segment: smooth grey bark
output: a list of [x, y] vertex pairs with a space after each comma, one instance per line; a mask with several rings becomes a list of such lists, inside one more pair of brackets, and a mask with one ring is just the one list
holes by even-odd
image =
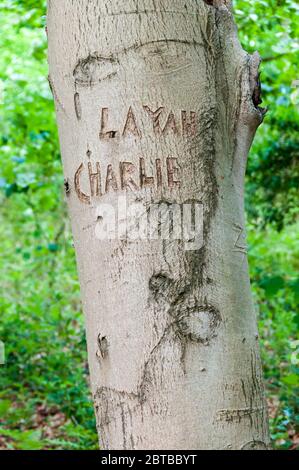
[[[257, 128], [263, 118], [264, 110], [259, 107], [259, 54], [249, 55], [240, 47], [229, 1], [175, 0], [50, 0], [48, 4], [48, 24], [50, 81], [55, 98], [68, 204], [72, 223], [86, 324], [90, 371], [101, 449], [266, 449], [269, 444], [266, 404], [264, 398], [256, 321], [248, 273], [243, 196], [247, 155]], [[112, 222], [107, 215], [99, 216], [98, 204], [118, 204], [121, 196], [128, 204], [138, 202], [146, 209], [154, 204], [182, 204], [192, 201], [203, 206], [203, 246], [195, 250], [188, 249], [182, 240], [134, 240], [127, 238], [99, 241], [95, 235], [98, 225]]]

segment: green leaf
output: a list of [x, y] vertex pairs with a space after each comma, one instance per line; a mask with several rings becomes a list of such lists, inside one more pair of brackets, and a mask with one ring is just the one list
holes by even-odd
[[263, 279], [260, 283], [261, 286], [265, 291], [267, 297], [273, 297], [278, 291], [284, 287], [285, 283], [284, 279], [280, 276], [275, 276], [273, 277], [267, 277]]
[[290, 374], [282, 379], [282, 382], [288, 385], [291, 385], [297, 387], [299, 386], [299, 376], [296, 374]]

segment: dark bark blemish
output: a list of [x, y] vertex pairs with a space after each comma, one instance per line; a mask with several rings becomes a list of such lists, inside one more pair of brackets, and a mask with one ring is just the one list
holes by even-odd
[[150, 278], [149, 283], [149, 288], [152, 294], [155, 299], [160, 296], [164, 296], [168, 294], [169, 289], [173, 284], [173, 280], [169, 278], [167, 274], [161, 273], [157, 273], [159, 274], [155, 274]]
[[71, 190], [69, 182], [67, 178], [64, 181], [64, 187], [66, 195], [69, 196]]
[[109, 346], [108, 342], [107, 337], [99, 335], [97, 340], [98, 346], [97, 356], [102, 359], [104, 359], [107, 357], [108, 353]]
[[260, 71], [256, 79], [256, 83], [252, 97], [253, 102], [256, 108], [258, 107], [258, 105], [262, 103], [261, 92], [261, 86], [260, 75]]
[[254, 106], [260, 113], [262, 119], [267, 112], [267, 108], [263, 108], [259, 106], [262, 102], [262, 92], [260, 74], [259, 68], [262, 60], [258, 52], [255, 52], [250, 58], [250, 85], [252, 101]]
[[256, 85], [255, 85], [253, 93], [252, 98], [253, 103], [256, 109], [259, 110], [263, 118], [266, 113], [267, 113], [268, 109], [268, 108], [258, 106], [263, 102], [262, 95], [262, 90], [260, 77], [261, 73], [259, 72], [257, 77], [256, 80]]
[[80, 97], [79, 93], [76, 92], [74, 95], [74, 104], [77, 120], [81, 120], [82, 114], [82, 110], [80, 101]]
[[114, 56], [104, 57], [96, 53], [94, 53], [85, 58], [78, 61], [74, 69], [73, 74], [76, 85], [84, 87], [88, 87], [93, 86], [102, 81], [111, 79], [117, 74], [117, 70], [118, 60]]

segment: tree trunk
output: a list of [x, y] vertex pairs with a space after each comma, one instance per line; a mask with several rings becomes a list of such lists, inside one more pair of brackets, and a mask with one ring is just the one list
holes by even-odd
[[[241, 49], [229, 1], [177, 0], [48, 0], [48, 23], [50, 82], [55, 100], [64, 168], [66, 193], [71, 217], [86, 322], [90, 371], [101, 449], [266, 449], [269, 444], [267, 413], [264, 397], [256, 321], [248, 273], [243, 194], [246, 159], [256, 130], [263, 118], [264, 110], [259, 107], [259, 55], [250, 56]], [[144, 237], [138, 235], [141, 225], [154, 212], [158, 221]], [[172, 212], [169, 234], [167, 214]], [[124, 223], [138, 223], [134, 230]], [[136, 207], [139, 215], [132, 219]]]

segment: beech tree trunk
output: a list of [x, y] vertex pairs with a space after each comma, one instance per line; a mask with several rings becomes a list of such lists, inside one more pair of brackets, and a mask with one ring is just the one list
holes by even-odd
[[[244, 211], [244, 175], [249, 148], [265, 111], [258, 107], [260, 101], [258, 68], [260, 61], [258, 53], [250, 56], [240, 46], [229, 0], [48, 0], [49, 79], [55, 100], [65, 178], [65, 187], [72, 224], [86, 323], [90, 372], [101, 449], [266, 449], [269, 444], [267, 413], [264, 397], [256, 320], [248, 272]], [[124, 204], [140, 204], [145, 209], [162, 204], [164, 208], [192, 205], [203, 209], [202, 240], [197, 236], [195, 245], [187, 238], [160, 236], [168, 221], [160, 218], [158, 235], [141, 239], [130, 237], [124, 227], [129, 216], [119, 208]], [[120, 211], [117, 220], [118, 236], [104, 238], [103, 231], [113, 232], [115, 218], [109, 210], [112, 206]]]

